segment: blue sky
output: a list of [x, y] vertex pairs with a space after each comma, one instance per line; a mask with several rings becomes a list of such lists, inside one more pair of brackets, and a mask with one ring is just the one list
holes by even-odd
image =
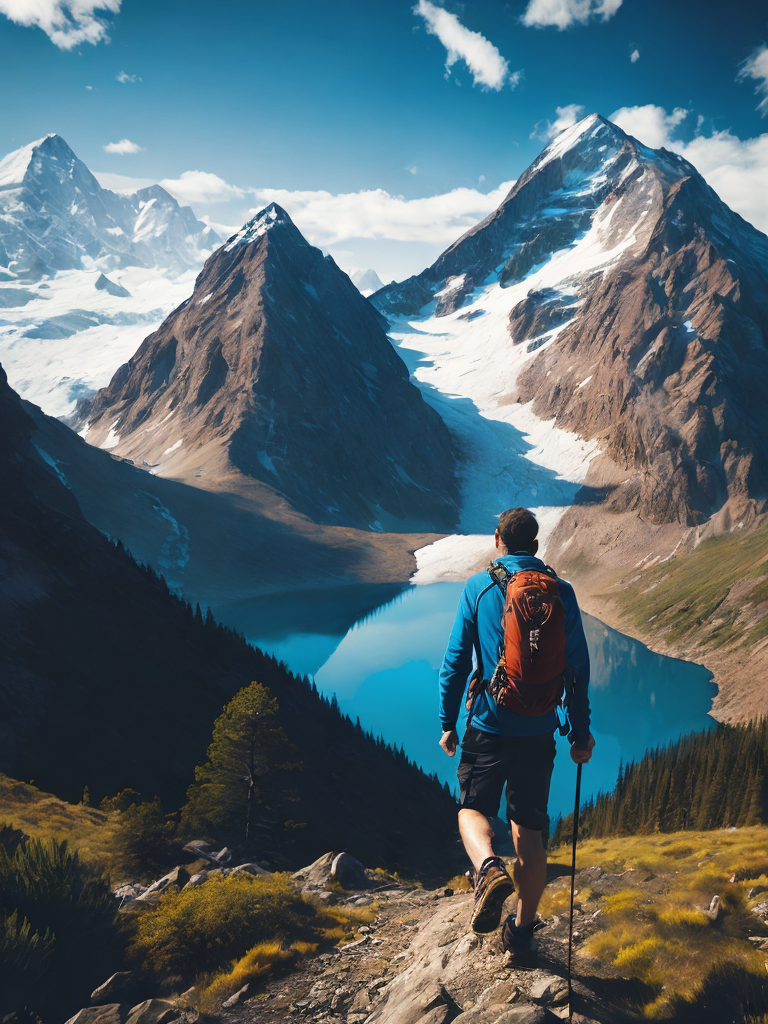
[[556, 125], [593, 111], [611, 116], [651, 145], [673, 144], [694, 162], [729, 203], [768, 231], [768, 102], [768, 4], [736, 0], [725, 9], [721, 0], [441, 0], [237, 2], [105, 0], [102, 7], [78, 0], [79, 21], [74, 21], [67, 0], [0, 0], [0, 155], [54, 130], [110, 185], [159, 180], [215, 224], [233, 228], [269, 198], [282, 202], [311, 240], [332, 252], [344, 266], [373, 266], [385, 280], [418, 271], [468, 226], [499, 203], [506, 188], [538, 154]]

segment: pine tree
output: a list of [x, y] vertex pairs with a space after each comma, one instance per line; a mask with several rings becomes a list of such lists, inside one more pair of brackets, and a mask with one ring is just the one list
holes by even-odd
[[242, 845], [250, 852], [254, 851], [258, 829], [276, 825], [282, 803], [289, 798], [288, 775], [299, 766], [293, 761], [287, 737], [277, 721], [278, 703], [265, 686], [254, 682], [237, 693], [216, 721], [206, 761], [195, 770], [195, 782], [188, 791], [188, 800], [182, 812], [183, 827], [187, 831], [203, 833], [230, 843]]

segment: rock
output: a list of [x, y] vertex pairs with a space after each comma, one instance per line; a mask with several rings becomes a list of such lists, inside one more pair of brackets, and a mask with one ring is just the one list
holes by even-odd
[[747, 893], [747, 897], [751, 899], [765, 892], [768, 892], [768, 886], [764, 885], [758, 885], [750, 888]]
[[91, 1006], [100, 1006], [117, 1002], [129, 1002], [136, 998], [139, 986], [139, 979], [134, 971], [123, 971], [114, 974], [91, 993]]
[[222, 1008], [230, 1008], [235, 1006], [246, 999], [250, 993], [252, 986], [250, 982], [248, 982], [240, 989], [222, 1003]]
[[258, 864], [254, 862], [247, 862], [239, 865], [231, 869], [232, 873], [247, 873], [256, 876], [262, 876], [272, 874]]
[[326, 886], [330, 878], [332, 865], [336, 857], [336, 853], [330, 852], [318, 858], [315, 862], [295, 872], [292, 877], [304, 887], [322, 887]]
[[547, 975], [534, 981], [528, 994], [531, 1001], [546, 1006], [558, 1006], [568, 1001], [568, 985], [565, 979], [552, 975]]
[[101, 273], [95, 284], [95, 289], [105, 291], [109, 294], [118, 297], [130, 297], [131, 293], [124, 287], [112, 281], [102, 273]]
[[203, 870], [192, 875], [184, 887], [184, 889], [197, 887], [203, 884], [210, 876], [210, 872]]
[[768, 951], [768, 937], [758, 936], [748, 936], [748, 941], [756, 948], [762, 951]]
[[225, 847], [217, 851], [211, 844], [201, 840], [193, 840], [183, 847], [184, 852], [190, 853], [197, 858], [202, 858], [217, 864], [226, 864], [232, 859], [232, 853], [230, 849]]
[[335, 857], [331, 866], [330, 877], [345, 889], [352, 890], [366, 889], [371, 887], [371, 883], [366, 874], [364, 866], [348, 853], [342, 852]]
[[181, 866], [178, 866], [170, 872], [150, 885], [137, 900], [143, 901], [150, 897], [162, 895], [167, 891], [173, 888], [182, 889], [191, 878], [185, 868]]
[[65, 1023], [67, 1024], [125, 1024], [127, 1006], [117, 1003], [112, 1003], [82, 1009]]
[[171, 1001], [159, 999], [150, 999], [142, 1002], [132, 1008], [124, 1024], [167, 1024], [181, 1016], [181, 1010]]
[[705, 912], [707, 917], [713, 922], [717, 922], [720, 918], [722, 916], [723, 910], [719, 895], [715, 895], [712, 899], [709, 907]]

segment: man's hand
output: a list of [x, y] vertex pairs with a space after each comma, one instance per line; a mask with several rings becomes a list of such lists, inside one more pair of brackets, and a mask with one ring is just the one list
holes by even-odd
[[443, 733], [441, 738], [439, 744], [446, 754], [450, 757], [455, 756], [456, 750], [458, 743], [458, 736], [456, 730], [451, 730]]
[[573, 762], [577, 764], [582, 764], [586, 763], [591, 759], [592, 751], [595, 746], [595, 740], [590, 732], [586, 747], [577, 747], [574, 743], [570, 749], [570, 755]]

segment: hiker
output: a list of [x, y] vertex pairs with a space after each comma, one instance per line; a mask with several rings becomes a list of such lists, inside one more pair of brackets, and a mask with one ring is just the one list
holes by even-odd
[[[489, 570], [470, 577], [465, 585], [440, 671], [441, 748], [452, 757], [459, 741], [456, 729], [462, 698], [472, 672], [466, 703], [469, 715], [458, 771], [460, 788], [459, 831], [474, 870], [475, 899], [471, 922], [474, 932], [489, 933], [499, 927], [505, 900], [518, 888], [517, 916], [506, 918], [501, 941], [514, 966], [536, 966], [533, 933], [543, 925], [536, 912], [546, 883], [546, 848], [549, 822], [547, 807], [555, 753], [554, 731], [560, 725], [556, 709], [565, 685], [571, 759], [577, 764], [588, 762], [595, 742], [591, 734], [588, 695], [589, 655], [574, 590], [536, 558], [538, 522], [529, 509], [513, 508], [501, 514], [495, 534], [496, 557]], [[507, 813], [517, 856], [513, 882], [502, 859], [493, 853], [490, 817], [497, 815], [504, 784], [507, 788]], [[472, 674], [473, 651], [478, 665]]]

